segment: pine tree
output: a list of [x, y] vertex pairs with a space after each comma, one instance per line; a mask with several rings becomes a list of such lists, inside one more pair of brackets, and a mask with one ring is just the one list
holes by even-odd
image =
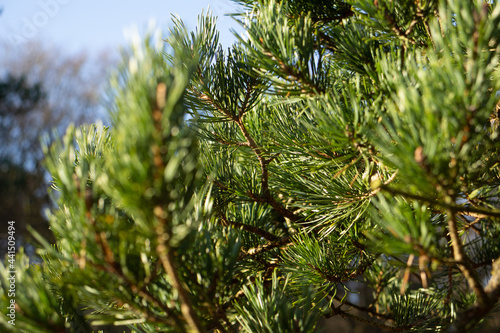
[[57, 206], [50, 213], [51, 226], [58, 243], [53, 247], [41, 238], [43, 264], [30, 266], [21, 252], [16, 255], [15, 326], [10, 325], [4, 311], [9, 305], [9, 266], [0, 266], [3, 287], [1, 327], [6, 332], [89, 332], [92, 325], [126, 325], [135, 332], [314, 332], [320, 318], [338, 316], [389, 331], [469, 332], [480, 327], [496, 309], [500, 293], [500, 177], [498, 125], [500, 78], [500, 4], [482, 1], [423, 1], [239, 0], [246, 12], [234, 16], [247, 31], [228, 51], [220, 48], [214, 18], [201, 15], [197, 30], [189, 34], [177, 18], [164, 44], [152, 34], [133, 44], [112, 84], [109, 129], [98, 125], [69, 129], [64, 138], [46, 149], [46, 164], [53, 177], [52, 196]]

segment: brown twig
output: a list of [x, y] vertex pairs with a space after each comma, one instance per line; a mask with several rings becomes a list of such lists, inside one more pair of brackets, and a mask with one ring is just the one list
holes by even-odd
[[[160, 261], [165, 271], [172, 283], [172, 287], [177, 291], [181, 306], [181, 311], [191, 331], [197, 333], [203, 332], [203, 328], [193, 307], [191, 301], [190, 296], [183, 286], [179, 276], [172, 250], [168, 243], [171, 236], [171, 232], [167, 217], [167, 213], [161, 205], [156, 205], [153, 211], [156, 221], [156, 230], [157, 241], [156, 250]], [[156, 99], [156, 105], [153, 111], [153, 119], [155, 127], [155, 135], [161, 140], [163, 111], [166, 101], [167, 86], [163, 83], [157, 84]], [[157, 143], [152, 147], [153, 159], [153, 163], [156, 169], [154, 176], [157, 179], [162, 179], [165, 166], [163, 153]]]
[[274, 235], [271, 233], [263, 229], [250, 225], [233, 221], [229, 221], [225, 216], [221, 214], [220, 217], [221, 221], [223, 225], [230, 226], [236, 229], [241, 229], [257, 235], [271, 242], [278, 241], [279, 237]]
[[249, 146], [247, 142], [227, 141], [219, 138], [215, 138], [215, 141], [221, 144], [226, 145], [239, 146], [237, 147], [244, 146]]
[[372, 309], [372, 307], [366, 307], [358, 305], [355, 304], [345, 300], [344, 301], [340, 300], [337, 295], [334, 299], [343, 305], [345, 305], [354, 308], [359, 311], [365, 312], [371, 315], [380, 319], [393, 321], [394, 319], [386, 315], [380, 313], [375, 310]]
[[459, 213], [467, 215], [472, 216], [472, 214], [480, 214], [486, 217], [500, 217], [500, 210], [487, 209], [478, 207], [465, 207], [443, 202], [440, 202], [435, 199], [426, 197], [419, 195], [410, 193], [384, 185], [382, 185], [381, 189], [394, 195], [400, 195], [408, 198], [427, 203], [431, 205], [441, 207], [452, 211], [455, 213]]
[[339, 315], [344, 318], [348, 318], [353, 319], [366, 324], [372, 327], [374, 327], [394, 332], [402, 332], [406, 331], [413, 326], [407, 325], [399, 327], [390, 326], [383, 324], [354, 315], [340, 309], [340, 305], [339, 307], [332, 309], [332, 311], [324, 317], [328, 318], [332, 317], [336, 315]]
[[463, 249], [460, 237], [459, 237], [456, 224], [456, 215], [452, 210], [448, 210], [448, 226], [454, 258], [458, 265], [461, 271], [467, 280], [470, 286], [478, 298], [477, 302], [482, 306], [486, 305], [488, 302], [488, 298], [482, 286], [481, 285], [476, 273], [471, 266], [470, 261]]
[[411, 272], [411, 270], [413, 263], [415, 257], [414, 254], [410, 254], [407, 261], [404, 275], [400, 290], [400, 294], [403, 295], [405, 294], [406, 288], [407, 287]]
[[246, 251], [246, 255], [250, 256], [254, 256], [271, 250], [275, 248], [291, 244], [292, 240], [290, 236], [286, 236], [281, 238], [276, 241], [267, 243], [250, 249]]
[[157, 245], [156, 249], [160, 260], [167, 274], [172, 282], [172, 287], [177, 291], [181, 305], [181, 311], [188, 324], [192, 332], [200, 333], [204, 331], [200, 323], [197, 315], [192, 305], [190, 297], [181, 282], [172, 251], [168, 245], [169, 234], [165, 231], [166, 222], [163, 216], [161, 207], [157, 207], [155, 210], [155, 214], [158, 220], [156, 229], [157, 239]]

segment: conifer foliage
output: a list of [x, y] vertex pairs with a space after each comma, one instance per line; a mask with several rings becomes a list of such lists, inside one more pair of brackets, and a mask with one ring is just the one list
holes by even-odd
[[[9, 325], [5, 312], [10, 300], [5, 292], [0, 299], [2, 332], [89, 332], [94, 324], [126, 325], [135, 332], [315, 332], [319, 318], [338, 316], [392, 332], [469, 332], [480, 327], [497, 308], [500, 292], [500, 143], [498, 126], [500, 79], [500, 6], [496, 1], [288, 0], [238, 1], [246, 12], [234, 15], [247, 31], [228, 51], [220, 48], [214, 18], [201, 15], [197, 30], [189, 34], [177, 18], [164, 43], [152, 34], [133, 44], [112, 84], [111, 128], [95, 125], [69, 130], [64, 138], [46, 149], [46, 165], [53, 178], [52, 195], [56, 205], [49, 214], [57, 245], [43, 243], [42, 264], [30, 266], [21, 253], [17, 254], [16, 326]], [[0, 266], [2, 286], [8, 286], [8, 266]]]

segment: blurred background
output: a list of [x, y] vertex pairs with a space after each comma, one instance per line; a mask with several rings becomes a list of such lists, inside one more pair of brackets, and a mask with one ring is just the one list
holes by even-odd
[[232, 29], [241, 30], [236, 22], [225, 14], [239, 12], [239, 7], [230, 0], [156, 0], [140, 1], [134, 0], [108, 1], [86, 0], [6, 0], [0, 2], [0, 227], [0, 254], [2, 258], [6, 251], [7, 221], [15, 221], [17, 245], [25, 245], [27, 251], [33, 251], [29, 233], [26, 228], [29, 224], [45, 237], [52, 240], [44, 211], [50, 206], [50, 199], [47, 194], [50, 178], [42, 167], [43, 154], [40, 143], [42, 136], [47, 140], [63, 134], [70, 122], [78, 125], [102, 120], [106, 125], [106, 113], [103, 104], [108, 76], [116, 67], [120, 58], [120, 49], [128, 45], [127, 36], [136, 30], [144, 32], [153, 21], [166, 33], [171, 23], [172, 15], [178, 15], [189, 30], [195, 29], [198, 15], [209, 8], [213, 15], [218, 17], [218, 26], [223, 46], [228, 48], [235, 40]]

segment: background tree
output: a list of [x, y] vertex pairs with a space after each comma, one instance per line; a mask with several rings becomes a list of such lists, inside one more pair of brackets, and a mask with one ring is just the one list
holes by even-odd
[[[7, 76], [4, 82], [0, 82], [0, 140], [3, 144], [0, 150], [0, 198], [1, 204], [0, 216], [3, 221], [13, 220], [35, 225], [39, 224], [42, 219], [43, 205], [48, 205], [50, 200], [45, 189], [41, 185], [47, 183], [35, 159], [25, 159], [28, 151], [33, 150], [33, 142], [23, 142], [22, 138], [24, 133], [20, 129], [18, 125], [23, 123], [23, 119], [27, 118], [28, 113], [44, 103], [45, 94], [40, 84], [29, 85], [24, 77]], [[2, 248], [1, 253], [5, 255], [6, 249]]]
[[[48, 222], [44, 212], [52, 203], [46, 191], [50, 179], [42, 165], [43, 156], [40, 141], [44, 135], [46, 140], [50, 140], [54, 130], [62, 134], [70, 123], [82, 124], [92, 122], [103, 116], [101, 102], [104, 89], [104, 84], [112, 62], [104, 55], [97, 59], [93, 59], [86, 55], [68, 55], [57, 48], [41, 42], [31, 42], [18, 49], [3, 42], [1, 50], [5, 53], [0, 62], [2, 80], [0, 84], [0, 140], [2, 144], [0, 148], [0, 201], [0, 215], [3, 221], [15, 220], [19, 229], [18, 236], [30, 237], [25, 227], [31, 225], [46, 237], [53, 239], [52, 234], [48, 229]], [[6, 252], [2, 245], [2, 255]]]
[[[53, 196], [59, 206], [51, 212], [50, 223], [58, 242], [55, 248], [45, 244], [43, 265], [28, 267], [20, 253], [17, 260], [16, 329], [27, 331], [89, 331], [88, 323], [126, 325], [138, 332], [174, 331], [313, 332], [320, 317], [338, 316], [389, 331], [429, 331], [468, 332], [481, 327], [486, 316], [494, 312], [500, 295], [499, 156], [498, 119], [500, 5], [479, 1], [240, 1], [249, 11], [239, 17], [248, 34], [226, 52], [219, 48], [213, 18], [201, 16], [198, 29], [189, 35], [177, 19], [165, 45], [152, 35], [134, 43], [119, 73], [113, 80], [112, 127], [70, 128], [65, 137], [46, 150], [46, 164], [53, 177]], [[368, 304], [360, 303], [355, 290], [371, 291]], [[0, 317], [4, 330], [12, 330], [7, 317]], [[10, 300], [4, 293], [0, 307], [5, 308]], [[6, 286], [7, 268], [0, 268]], [[84, 315], [83, 306], [96, 312]]]

